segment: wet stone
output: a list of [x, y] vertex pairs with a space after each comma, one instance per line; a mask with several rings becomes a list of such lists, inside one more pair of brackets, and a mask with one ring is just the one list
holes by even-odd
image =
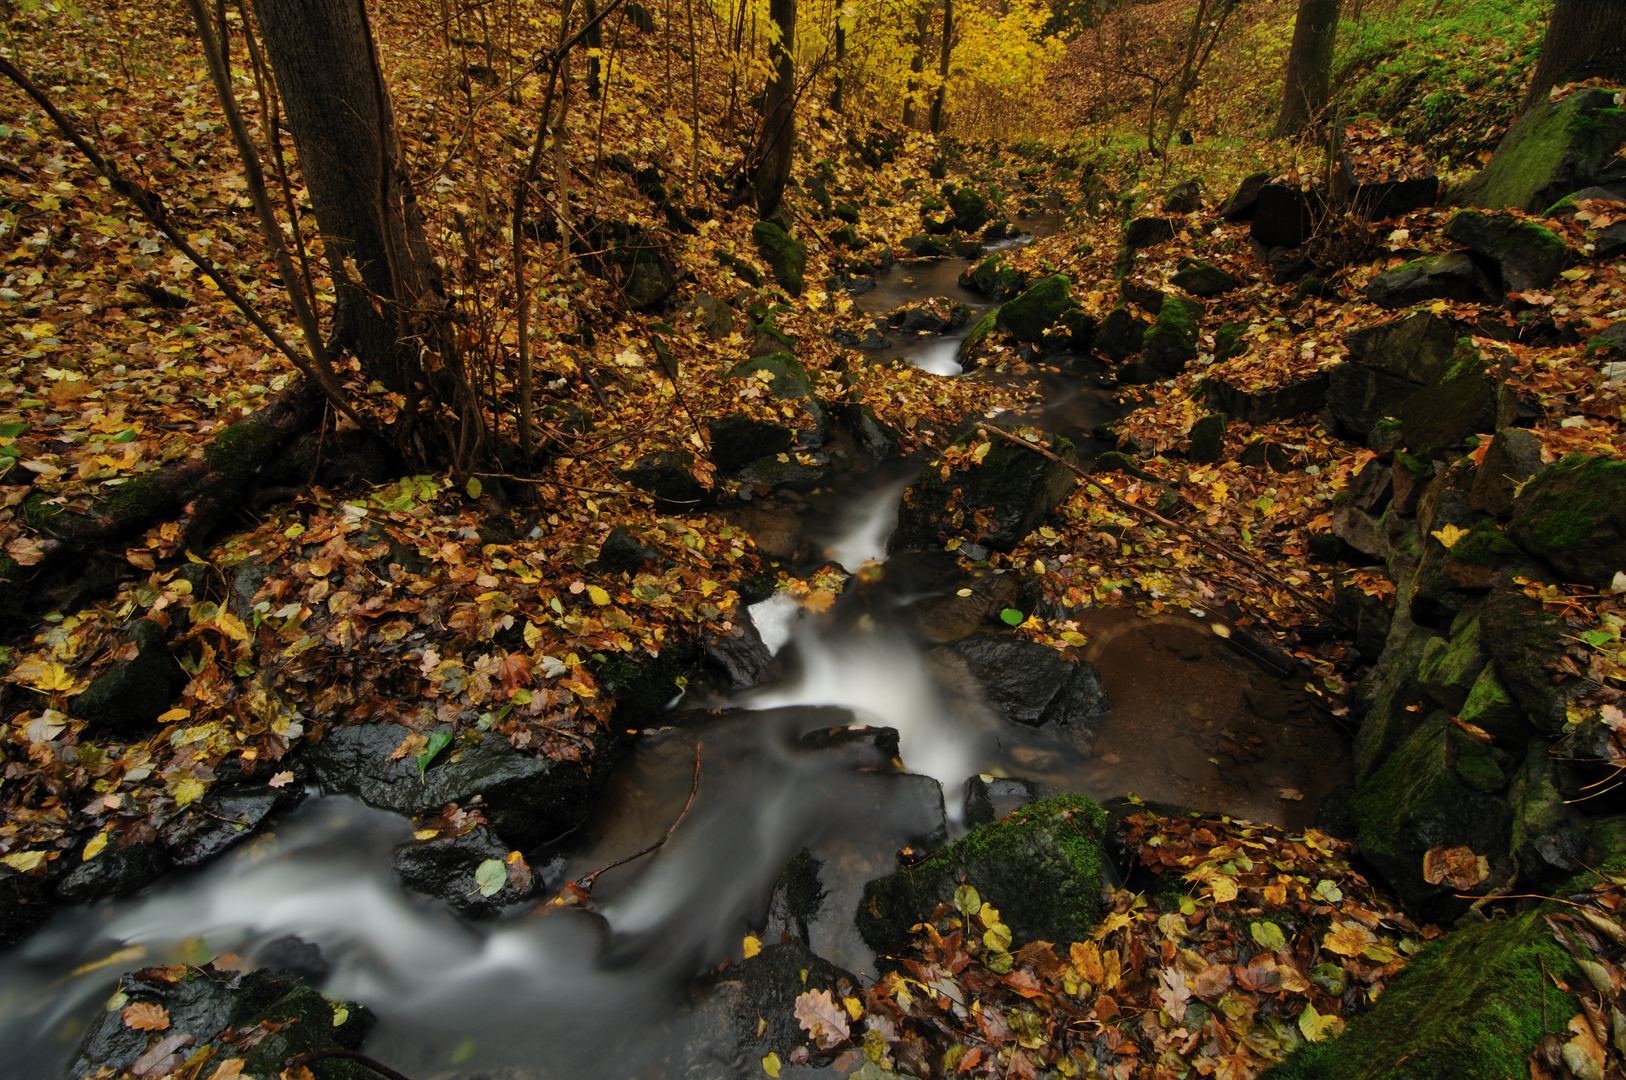
[[57, 886], [57, 896], [71, 904], [85, 904], [109, 897], [128, 895], [137, 891], [154, 881], [169, 868], [170, 858], [163, 845], [157, 842], [139, 842], [120, 845], [115, 840], [89, 860], [80, 862]]
[[[509, 862], [509, 850], [488, 826], [478, 825], [459, 835], [438, 837], [405, 845], [398, 849], [394, 861], [395, 870], [405, 887], [444, 902], [460, 915], [469, 918], [490, 917], [529, 898], [535, 890], [535, 879], [523, 859]], [[489, 895], [476, 876], [480, 868], [492, 860], [503, 864], [502, 886]]]
[[279, 789], [260, 784], [239, 784], [213, 787], [201, 803], [185, 809], [166, 825], [161, 835], [174, 864], [179, 867], [197, 866], [214, 858], [253, 834], [272, 813], [296, 804], [303, 795], [303, 788], [292, 784]]
[[1045, 793], [1039, 783], [1021, 778], [974, 775], [967, 781], [963, 815], [965, 825], [972, 828], [992, 823], [1044, 797]]

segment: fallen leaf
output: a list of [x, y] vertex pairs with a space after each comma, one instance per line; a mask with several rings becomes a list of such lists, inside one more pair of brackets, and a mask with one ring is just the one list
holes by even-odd
[[838, 1007], [828, 990], [804, 992], [796, 998], [794, 1012], [799, 1024], [808, 1034], [811, 1041], [825, 1049], [832, 1048], [849, 1038], [850, 1028], [842, 1009]]
[[124, 1008], [121, 1015], [126, 1026], [133, 1029], [143, 1031], [162, 1031], [170, 1028], [170, 1019], [166, 1009], [162, 1006], [152, 1002], [136, 1002]]

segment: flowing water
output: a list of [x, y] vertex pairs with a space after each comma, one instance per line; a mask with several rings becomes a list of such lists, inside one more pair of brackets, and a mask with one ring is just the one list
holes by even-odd
[[[158, 963], [250, 964], [292, 936], [319, 947], [327, 971], [309, 976], [325, 993], [366, 1003], [380, 1019], [365, 1049], [417, 1080], [449, 1076], [648, 1077], [679, 1075], [706, 1040], [696, 1016], [679, 1005], [694, 974], [741, 955], [743, 936], [760, 927], [776, 875], [802, 849], [823, 862], [824, 913], [809, 928], [812, 949], [843, 968], [874, 976], [874, 959], [850, 925], [864, 882], [895, 869], [895, 852], [958, 832], [965, 781], [974, 774], [1017, 776], [1103, 798], [1126, 792], [1300, 826], [1319, 795], [1344, 778], [1344, 749], [1291, 682], [1266, 677], [1227, 650], [1204, 618], [1087, 611], [1081, 616], [1114, 706], [1090, 749], [1064, 730], [1019, 728], [944, 686], [897, 614], [908, 603], [956, 588], [907, 560], [884, 561], [904, 481], [893, 478], [845, 502], [816, 537], [829, 557], [865, 575], [828, 614], [810, 615], [782, 596], [757, 604], [750, 615], [786, 665], [787, 676], [716, 711], [675, 714], [671, 726], [645, 733], [616, 772], [594, 817], [569, 851], [531, 859], [552, 888], [641, 849], [666, 833], [693, 792], [693, 804], [659, 852], [605, 873], [592, 892], [597, 911], [563, 910], [472, 926], [404, 891], [391, 871], [392, 850], [410, 837], [410, 822], [346, 797], [314, 796], [264, 834], [201, 871], [171, 875], [139, 896], [59, 913], [43, 931], [0, 960], [0, 1077], [60, 1076], [121, 971]], [[942, 294], [988, 306], [952, 283], [964, 263], [943, 260], [894, 268], [865, 299], [867, 310]], [[880, 770], [862, 745], [812, 751], [798, 746], [804, 733], [852, 723], [896, 728], [906, 774]], [[1033, 419], [1079, 435], [1105, 417], [1106, 391], [1053, 375], [1049, 406]], [[923, 367], [951, 358], [958, 334], [910, 350]]]

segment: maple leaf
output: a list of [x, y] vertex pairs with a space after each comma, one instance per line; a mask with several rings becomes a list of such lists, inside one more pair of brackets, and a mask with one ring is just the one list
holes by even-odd
[[1364, 927], [1357, 923], [1335, 920], [1332, 927], [1323, 939], [1323, 947], [1329, 951], [1341, 955], [1351, 957], [1357, 956], [1370, 944], [1377, 942], [1377, 937]]
[[166, 1009], [159, 1004], [147, 1002], [136, 1002], [124, 1008], [121, 1015], [126, 1026], [139, 1031], [162, 1031], [170, 1028], [170, 1019]]
[[795, 999], [794, 1012], [800, 1026], [808, 1033], [810, 1040], [823, 1049], [833, 1048], [848, 1038], [850, 1030], [847, 1019], [842, 1009], [838, 1007], [828, 990], [804, 992]]

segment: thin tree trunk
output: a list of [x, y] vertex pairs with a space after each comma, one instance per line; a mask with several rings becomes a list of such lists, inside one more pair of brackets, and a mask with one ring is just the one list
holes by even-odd
[[1299, 0], [1294, 33], [1285, 70], [1282, 104], [1273, 132], [1273, 137], [1281, 137], [1297, 133], [1318, 114], [1325, 104], [1329, 93], [1331, 68], [1341, 0]]
[[830, 109], [838, 114], [844, 111], [843, 93], [844, 89], [844, 76], [842, 67], [846, 54], [846, 29], [840, 22], [840, 16], [838, 12], [835, 34], [835, 57], [836, 69], [833, 79], [833, 87], [829, 102]]
[[767, 90], [762, 131], [757, 149], [752, 177], [759, 217], [766, 218], [779, 207], [790, 170], [794, 137], [794, 108], [795, 80], [794, 59], [796, 16], [796, 0], [770, 0], [769, 14], [778, 30], [778, 39], [770, 48], [774, 74]]
[[1556, 0], [1529, 89], [1522, 105], [1524, 110], [1544, 98], [1552, 87], [1597, 76], [1626, 81], [1626, 4], [1618, 0]]
[[938, 74], [941, 80], [936, 92], [929, 116], [929, 128], [933, 134], [941, 133], [948, 75], [951, 56], [953, 24], [953, 0], [944, 0], [940, 61]]
[[924, 52], [928, 26], [928, 14], [923, 11], [915, 15], [915, 48], [910, 67], [911, 77], [908, 81], [902, 123], [905, 128], [911, 128], [915, 126], [916, 106], [915, 98], [919, 88], [918, 76], [924, 69]]
[[[586, 14], [590, 29], [585, 41], [590, 50], [597, 50], [602, 54], [603, 42], [602, 30], [597, 20], [598, 12], [594, 0], [584, 0]], [[601, 70], [604, 59], [600, 56], [589, 56], [587, 68], [586, 89], [589, 99], [598, 100], [601, 92]]]

